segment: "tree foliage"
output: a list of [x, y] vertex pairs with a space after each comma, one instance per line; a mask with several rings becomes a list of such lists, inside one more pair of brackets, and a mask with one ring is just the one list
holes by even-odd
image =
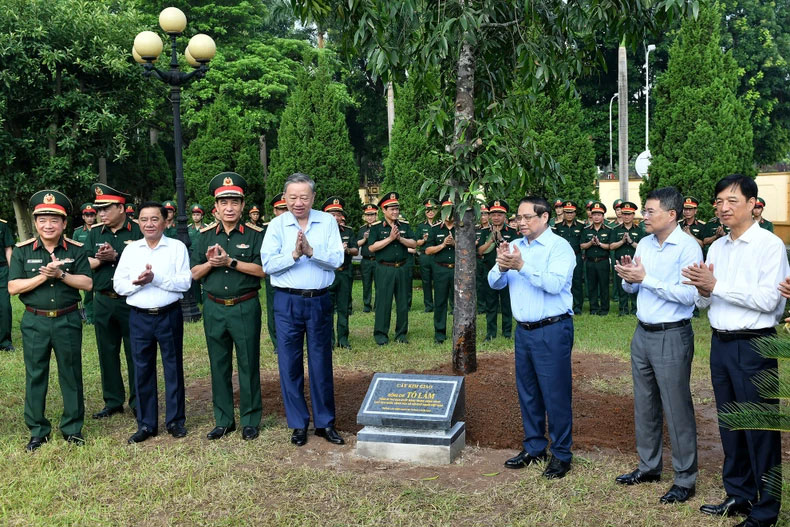
[[298, 82], [289, 99], [281, 120], [278, 135], [278, 147], [272, 154], [269, 177], [266, 183], [267, 195], [272, 196], [281, 192], [285, 179], [294, 172], [308, 173], [317, 183], [316, 203], [320, 204], [326, 198], [334, 195], [344, 198], [348, 211], [359, 211], [361, 206], [359, 195], [359, 172], [354, 160], [343, 110], [344, 106], [351, 102], [344, 85], [332, 80], [331, 58], [328, 51], [319, 55], [317, 65], [311, 72], [305, 69], [300, 73]]
[[709, 202], [716, 182], [725, 175], [736, 172], [754, 176], [752, 134], [748, 111], [736, 95], [738, 80], [737, 66], [730, 52], [721, 52], [719, 26], [720, 6], [715, 5], [702, 8], [698, 20], [686, 20], [671, 48], [667, 71], [659, 77], [656, 88], [656, 110], [651, 133], [653, 137], [652, 160], [649, 177], [641, 187], [642, 199], [650, 189], [673, 185], [683, 193], [697, 196], [701, 201], [701, 212], [704, 217], [711, 215]]

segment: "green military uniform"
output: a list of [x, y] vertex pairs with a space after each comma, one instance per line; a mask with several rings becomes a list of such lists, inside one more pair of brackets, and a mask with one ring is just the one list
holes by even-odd
[[[375, 265], [375, 256], [369, 250], [369, 240], [364, 236], [369, 233], [371, 228], [370, 224], [366, 223], [357, 231], [357, 240], [365, 242], [360, 246], [360, 253], [362, 257], [360, 264], [360, 268], [363, 290], [363, 311], [367, 313], [372, 311], [372, 293], [376, 263]], [[363, 208], [363, 214], [376, 214], [378, 210], [378, 206], [374, 204], [366, 204]]]
[[[416, 239], [418, 243], [420, 273], [422, 285], [424, 301], [424, 312], [434, 312], [433, 284], [433, 256], [425, 254], [425, 241], [434, 227], [441, 224], [441, 220], [432, 222], [426, 219], [426, 221], [418, 224], [414, 230]], [[437, 200], [430, 198], [424, 202], [425, 211], [435, 210], [439, 207]]]
[[[432, 255], [434, 291], [434, 339], [436, 343], [443, 343], [447, 338], [447, 310], [450, 297], [454, 294], [455, 243], [445, 246], [439, 251]], [[449, 236], [455, 236], [455, 226], [448, 228], [447, 224], [443, 222], [431, 229], [424, 248], [441, 246]]]
[[[610, 276], [612, 281], [611, 298], [614, 302], [619, 303], [621, 287], [621, 280], [619, 280], [614, 268], [616, 261], [614, 251], [610, 251]], [[603, 223], [613, 230], [622, 225], [623, 222], [618, 220], [620, 219], [616, 217]], [[616, 215], [617, 210], [622, 208], [623, 200], [618, 198], [613, 203], [613, 209]]]
[[[201, 215], [201, 222], [196, 224], [192, 220], [187, 227], [187, 232], [190, 241], [189, 250], [190, 258], [196, 243], [196, 242], [201, 230], [207, 226], [202, 220], [204, 212], [200, 204], [195, 203], [190, 206], [191, 214], [200, 213]], [[193, 280], [190, 290], [193, 298], [199, 304], [203, 304], [203, 296], [200, 280]]]
[[[715, 235], [719, 227], [723, 227], [723, 231], [725, 236], [729, 233], [729, 227], [724, 225], [720, 222], [719, 218], [715, 216], [705, 223], [703, 231], [703, 238], [709, 238]], [[706, 259], [708, 249], [713, 242], [703, 247], [703, 254]]]
[[[248, 213], [249, 217], [247, 223], [257, 227], [263, 227], [264, 221], [261, 216], [259, 207], [255, 204], [253, 204], [250, 209]], [[252, 216], [255, 213], [257, 213], [258, 217], [257, 219], [253, 219]]]
[[[267, 274], [265, 278], [265, 290], [267, 318], [267, 327], [270, 339], [273, 345], [275, 354], [277, 352], [277, 340], [273, 306], [274, 298], [274, 290], [270, 278]], [[287, 210], [287, 206], [282, 193], [280, 193], [273, 198], [270, 202], [275, 217], [279, 211], [283, 212]], [[262, 235], [265, 235], [268, 226], [268, 222], [263, 225]]]
[[[506, 287], [500, 290], [494, 290], [488, 284], [487, 275], [496, 262], [496, 248], [503, 242], [511, 242], [520, 237], [519, 233], [504, 223], [497, 234], [494, 230], [494, 226], [492, 225], [482, 230], [479, 245], [484, 247], [493, 236], [494, 240], [483, 255], [483, 268], [485, 279], [482, 288], [482, 292], [485, 299], [486, 327], [486, 340], [491, 340], [497, 336], [497, 314], [501, 312], [502, 320], [502, 333], [505, 338], [512, 338], [512, 310], [510, 300], [509, 289]], [[508, 204], [503, 200], [494, 200], [488, 204], [489, 214], [506, 213], [510, 210]]]
[[[86, 323], [93, 324], [94, 315], [93, 310], [93, 290], [83, 292], [83, 303]], [[85, 224], [75, 229], [71, 238], [84, 245], [86, 242], [92, 225]], [[93, 207], [93, 203], [86, 203], [81, 206], [81, 211], [82, 215], [89, 214], [97, 215], [97, 211]]]
[[8, 289], [9, 263], [6, 258], [6, 248], [14, 246], [14, 239], [6, 220], [0, 219], [0, 350], [5, 351], [9, 351], [13, 350], [11, 331], [12, 327], [12, 309]]
[[[761, 217], [759, 221], [760, 227], [769, 231], [773, 233], [774, 229], [773, 223]], [[757, 197], [756, 200], [755, 209], [763, 210], [766, 204], [765, 200], [761, 197]]]
[[[576, 265], [573, 272], [571, 290], [573, 298], [573, 309], [575, 314], [581, 314], [583, 306], [584, 294], [584, 286], [583, 255], [580, 246], [584, 227], [584, 223], [574, 218], [573, 222], [569, 225], [566, 220], [554, 227], [555, 233], [567, 241], [573, 249], [576, 256]], [[577, 208], [576, 204], [572, 201], [566, 201], [563, 206], [565, 212], [575, 212]]]
[[[607, 315], [610, 307], [609, 286], [610, 263], [609, 258], [609, 249], [604, 249], [597, 245], [593, 245], [585, 250], [586, 276], [588, 287], [588, 295], [590, 299], [590, 314]], [[588, 243], [596, 237], [601, 244], [609, 244], [612, 240], [612, 229], [602, 224], [598, 230], [592, 225], [583, 230], [581, 243]], [[597, 212], [606, 213], [606, 207], [599, 202], [594, 202], [591, 211], [591, 215]]]
[[135, 219], [136, 212], [136, 208], [134, 204], [128, 203], [126, 205], [125, 212], [127, 216], [128, 219], [134, 221]]
[[[97, 225], [90, 230], [83, 249], [89, 258], [94, 258], [100, 247], [109, 244], [117, 253], [117, 259], [111, 262], [98, 260], [99, 266], [93, 269], [93, 285], [95, 310], [94, 323], [102, 385], [102, 393], [106, 410], [119, 410], [123, 408], [125, 396], [124, 384], [121, 370], [120, 349], [123, 343], [129, 383], [129, 407], [134, 410], [137, 406], [134, 366], [131, 351], [129, 328], [129, 318], [130, 308], [125, 298], [120, 296], [114, 291], [112, 282], [117, 263], [127, 244], [143, 237], [138, 224], [124, 216], [122, 224], [114, 232], [105, 225]], [[96, 209], [119, 204], [123, 205], [128, 196], [104, 184], [98, 183], [92, 186], [92, 192], [96, 193], [94, 203]], [[109, 415], [98, 415], [103, 418]]]
[[[613, 229], [611, 237], [610, 243], [618, 242], [628, 235], [632, 243], [625, 242], [618, 248], [613, 251], [614, 255], [614, 260], [618, 261], [625, 256], [633, 257], [636, 250], [635, 244], [638, 244], [639, 240], [644, 237], [646, 233], [636, 225], [632, 223], [631, 227], [627, 228], [624, 222]], [[613, 279], [619, 290], [619, 295], [618, 299], [619, 307], [618, 315], [636, 314], [637, 306], [637, 293], [627, 293], [622, 287], [622, 281], [615, 273]], [[622, 202], [622, 212], [625, 214], [632, 214], [636, 212], [636, 205], [631, 202]]]
[[[475, 240], [476, 272], [476, 285], [477, 307], [477, 314], [484, 314], [486, 311], [486, 304], [483, 290], [484, 282], [487, 282], [487, 278], [485, 272], [485, 265], [483, 260], [483, 256], [477, 253], [477, 247], [479, 247], [482, 234], [485, 228], [478, 225], [475, 230]], [[481, 215], [484, 207], [487, 214], [488, 210], [485, 205], [481, 209]]]
[[[341, 239], [345, 246], [343, 264], [335, 272], [335, 278], [330, 288], [331, 300], [337, 319], [336, 324], [337, 328], [336, 333], [333, 326], [332, 337], [333, 345], [344, 348], [351, 348], [349, 341], [349, 313], [353, 280], [352, 257], [351, 251], [356, 249], [356, 237], [352, 228], [338, 225]], [[343, 199], [334, 196], [327, 199], [322, 206], [323, 211], [329, 213], [338, 213], [343, 214], [345, 203]]]
[[[564, 200], [557, 198], [553, 204], [553, 208], [555, 211], [555, 215], [551, 217], [548, 223], [549, 227], [553, 228], [557, 223], [558, 218], [556, 214], [556, 209], [559, 207], [563, 207], [565, 202]], [[562, 224], [562, 221], [558, 222]]]
[[[33, 438], [46, 438], [51, 431], [51, 423], [45, 416], [51, 352], [54, 351], [58, 366], [58, 376], [63, 402], [63, 411], [59, 428], [65, 438], [81, 434], [84, 421], [84, 404], [81, 353], [82, 335], [82, 324], [77, 307], [81, 299], [78, 289], [70, 286], [61, 277], [47, 280], [32, 290], [19, 295], [26, 309], [21, 322], [21, 327], [26, 375], [24, 418]], [[50, 255], [39, 236], [17, 244], [10, 263], [9, 280], [21, 280], [39, 277], [40, 269], [55, 258], [65, 262], [60, 268], [65, 274], [90, 276], [90, 267], [81, 243], [61, 237]], [[62, 215], [65, 219], [71, 213], [71, 205], [67, 197], [57, 191], [47, 190], [35, 193], [29, 202], [35, 216], [41, 214]]]
[[[173, 239], [178, 239], [177, 224], [174, 216], [174, 222], [172, 226], [166, 228], [163, 233], [166, 236]], [[175, 215], [177, 208], [175, 202], [171, 200], [167, 200], [162, 204], [167, 211], [169, 217], [169, 211], [173, 211]]]
[[[204, 325], [211, 370], [213, 407], [216, 426], [226, 428], [235, 427], [232, 375], [232, 354], [235, 345], [238, 368], [240, 417], [242, 427], [259, 427], [262, 414], [260, 375], [260, 352], [261, 310], [258, 294], [261, 278], [235, 270], [233, 261], [246, 262], [261, 265], [260, 253], [263, 236], [261, 228], [246, 225], [240, 221], [227, 233], [220, 222], [213, 223], [201, 230], [190, 261], [193, 267], [207, 263], [207, 250], [217, 243], [232, 259], [229, 267], [212, 267], [202, 280], [203, 288], [206, 294], [203, 315]], [[215, 198], [243, 198], [248, 183], [239, 175], [231, 172], [223, 172], [214, 177], [209, 184], [210, 191]]]
[[[377, 344], [382, 345], [387, 344], [393, 298], [396, 304], [396, 322], [394, 340], [407, 343], [408, 323], [408, 300], [411, 287], [411, 276], [409, 275], [408, 258], [412, 257], [405, 245], [396, 240], [374, 252], [376, 259], [376, 269], [375, 274], [376, 294], [374, 332], [374, 338]], [[372, 246], [379, 241], [387, 239], [390, 235], [392, 228], [398, 228], [403, 239], [415, 239], [411, 226], [406, 222], [396, 222], [393, 227], [386, 220], [372, 224], [368, 240], [368, 246]], [[379, 207], [399, 206], [399, 194], [395, 192], [385, 194], [379, 203]]]

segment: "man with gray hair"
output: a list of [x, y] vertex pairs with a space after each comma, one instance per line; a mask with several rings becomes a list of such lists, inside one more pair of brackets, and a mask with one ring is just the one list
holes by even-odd
[[274, 218], [269, 224], [261, 249], [261, 259], [264, 272], [270, 277], [274, 291], [274, 313], [278, 344], [278, 362], [281, 388], [288, 426], [294, 430], [290, 441], [299, 447], [306, 444], [310, 416], [304, 395], [303, 343], [306, 336], [310, 388], [315, 434], [334, 444], [345, 444], [335, 428], [335, 416], [332, 359], [332, 335], [333, 311], [329, 291], [335, 277], [335, 270], [343, 264], [344, 250], [337, 222], [331, 214], [311, 209], [315, 199], [315, 183], [309, 176], [297, 172], [286, 179], [283, 192], [288, 211]]
[[615, 478], [618, 484], [629, 485], [659, 481], [662, 468], [662, 409], [666, 416], [672, 448], [674, 484], [659, 500], [663, 503], [683, 503], [694, 495], [697, 473], [696, 425], [689, 384], [694, 348], [691, 320], [694, 308], [695, 287], [684, 284], [681, 270], [702, 260], [700, 245], [677, 224], [682, 217], [683, 197], [674, 187], [652, 190], [647, 196], [643, 211], [645, 228], [650, 235], [640, 240], [633, 258], [625, 254], [615, 266], [616, 273], [623, 279], [623, 289], [628, 293], [637, 293], [637, 325], [631, 344], [631, 360], [634, 389], [635, 430], [639, 467], [632, 472]]

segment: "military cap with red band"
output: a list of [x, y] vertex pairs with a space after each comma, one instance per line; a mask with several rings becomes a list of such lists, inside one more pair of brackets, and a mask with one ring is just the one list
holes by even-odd
[[322, 206], [322, 210], [325, 212], [343, 212], [345, 203], [343, 199], [336, 196], [332, 196], [325, 201]]
[[378, 209], [378, 206], [374, 204], [370, 203], [363, 205], [363, 214], [373, 214], [377, 213]]
[[84, 203], [81, 207], [81, 212], [82, 214], [91, 213], [96, 214], [97, 212], [92, 203]]
[[72, 213], [72, 205], [70, 200], [61, 192], [54, 190], [42, 190], [33, 194], [30, 199], [29, 204], [34, 216], [48, 214], [57, 215], [67, 217]]
[[602, 203], [598, 202], [594, 202], [591, 207], [590, 210], [591, 213], [600, 212], [600, 213], [604, 213], [608, 210], [607, 209]]
[[287, 205], [282, 193], [280, 193], [275, 196], [270, 202], [270, 204], [274, 209], [287, 208]]
[[699, 200], [691, 196], [686, 196], [684, 199], [684, 203], [683, 208], [697, 208], [699, 203]]
[[621, 211], [624, 213], [634, 213], [637, 211], [637, 207], [635, 203], [628, 201], [624, 201], [620, 203]]
[[204, 214], [204, 210], [202, 208], [200, 204], [196, 203], [190, 207], [191, 213], [193, 213], [197, 212], [201, 214]]
[[506, 201], [502, 200], [492, 200], [488, 205], [489, 213], [505, 213], [509, 212], [509, 207]]
[[766, 203], [764, 199], [760, 197], [757, 197], [756, 199], [755, 208], [764, 208]]
[[114, 204], [125, 204], [130, 196], [107, 185], [102, 183], [96, 183], [91, 186], [91, 191], [94, 195], [94, 207], [98, 209]]
[[572, 201], [568, 200], [563, 203], [563, 211], [571, 212], [575, 212], [577, 209], [577, 205]]
[[378, 204], [381, 209], [393, 206], [399, 206], [399, 194], [396, 192], [389, 192], [382, 197]]
[[243, 198], [248, 186], [246, 180], [240, 175], [234, 172], [222, 172], [213, 177], [209, 183], [209, 190], [215, 199], [224, 198]]

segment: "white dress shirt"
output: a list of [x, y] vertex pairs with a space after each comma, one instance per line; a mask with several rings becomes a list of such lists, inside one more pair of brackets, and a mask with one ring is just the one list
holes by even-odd
[[770, 328], [778, 323], [783, 313], [786, 301], [778, 292], [778, 285], [790, 272], [785, 245], [779, 237], [764, 229], [755, 222], [735, 241], [730, 234], [715, 241], [709, 249], [706, 264], [713, 264], [713, 273], [717, 281], [710, 298], [702, 297], [697, 293], [695, 299], [697, 307], [710, 307], [708, 315], [711, 326], [716, 329], [728, 331]]
[[702, 252], [698, 243], [678, 225], [660, 246], [654, 233], [639, 241], [634, 258], [640, 258], [645, 269], [645, 276], [640, 284], [631, 284], [622, 279], [623, 289], [628, 293], [637, 293], [637, 319], [646, 324], [656, 324], [676, 322], [692, 318], [695, 303], [696, 287], [681, 283], [686, 279], [681, 274], [682, 269], [702, 261]]
[[302, 255], [298, 260], [294, 260], [292, 254], [298, 234], [301, 229], [294, 215], [289, 211], [271, 220], [265, 234], [261, 249], [261, 259], [264, 272], [270, 276], [271, 284], [275, 287], [301, 289], [323, 289], [332, 285], [335, 277], [335, 270], [343, 264], [344, 250], [337, 221], [332, 215], [322, 211], [310, 210], [307, 224], [304, 234], [313, 251], [312, 258]]
[[[146, 309], [165, 307], [181, 299], [184, 292], [190, 289], [192, 280], [190, 271], [188, 250], [182, 242], [163, 235], [155, 248], [150, 248], [144, 238], [130, 242], [122, 253], [113, 278], [113, 287], [116, 293], [127, 297], [126, 302], [131, 306]], [[152, 282], [142, 286], [132, 284], [145, 270], [149, 263], [154, 276]]]

